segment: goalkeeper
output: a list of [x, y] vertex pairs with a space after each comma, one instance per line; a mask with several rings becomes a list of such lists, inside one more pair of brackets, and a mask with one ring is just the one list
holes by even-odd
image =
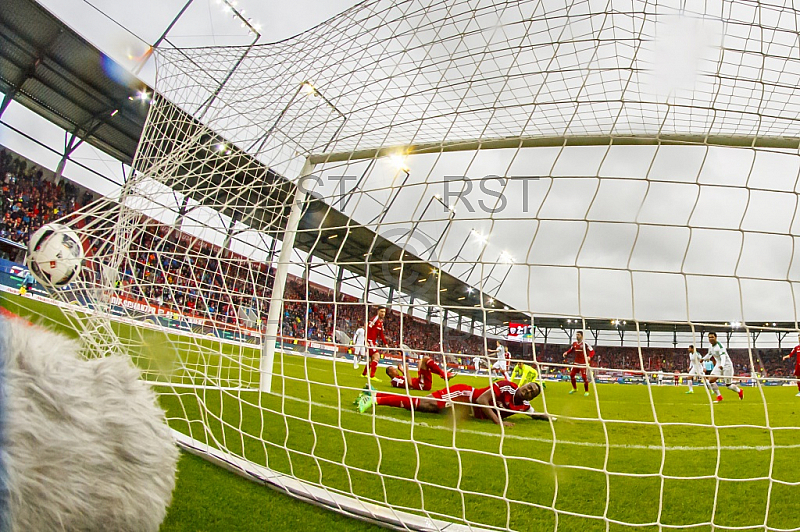
[[542, 383], [539, 377], [538, 371], [534, 368], [521, 362], [517, 362], [511, 375], [511, 380], [514, 381], [519, 379], [520, 381], [518, 385], [520, 387], [528, 383], [533, 382], [541, 385]]

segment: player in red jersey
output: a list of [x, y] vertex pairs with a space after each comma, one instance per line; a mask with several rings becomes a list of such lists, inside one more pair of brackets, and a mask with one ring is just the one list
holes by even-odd
[[369, 370], [369, 379], [378, 380], [375, 376], [379, 360], [381, 355], [377, 343], [379, 336], [385, 348], [390, 345], [384, 334], [384, 328], [383, 323], [386, 313], [386, 307], [379, 307], [376, 316], [370, 320], [367, 326], [366, 340], [370, 362], [364, 369], [362, 373], [363, 377], [367, 375], [367, 370]]
[[[800, 397], [800, 345], [796, 345], [793, 349], [789, 354], [783, 357], [783, 360], [789, 359], [790, 357], [795, 356], [795, 366], [794, 375], [797, 379], [798, 392], [795, 396]], [[798, 341], [800, 341], [800, 335], [798, 335]]]
[[419, 363], [417, 372], [419, 376], [409, 379], [406, 376], [409, 372], [407, 365], [401, 367], [400, 365], [387, 367], [386, 372], [390, 378], [392, 387], [401, 388], [406, 388], [425, 391], [430, 391], [432, 387], [432, 374], [434, 373], [439, 376], [444, 380], [455, 378], [455, 373], [447, 373], [431, 358], [427, 356], [423, 356]]
[[570, 373], [570, 378], [573, 389], [568, 393], [573, 394], [577, 391], [576, 376], [577, 372], [580, 371], [584, 386], [585, 391], [584, 396], [589, 396], [589, 383], [587, 377], [587, 369], [595, 353], [592, 346], [583, 341], [583, 331], [576, 331], [576, 340], [568, 350], [562, 354], [565, 359], [570, 353], [574, 353], [574, 359], [573, 366]]
[[511, 381], [500, 380], [488, 387], [477, 388], [464, 384], [458, 384], [436, 391], [425, 397], [412, 397], [387, 393], [365, 391], [359, 399], [359, 409], [362, 413], [373, 405], [389, 406], [430, 413], [439, 413], [452, 403], [461, 403], [471, 405], [473, 416], [477, 419], [490, 419], [496, 424], [502, 424], [508, 428], [514, 424], [503, 419], [514, 414], [524, 414], [534, 419], [548, 420], [552, 416], [534, 411], [529, 402], [542, 393], [538, 383], [532, 382], [519, 387]]

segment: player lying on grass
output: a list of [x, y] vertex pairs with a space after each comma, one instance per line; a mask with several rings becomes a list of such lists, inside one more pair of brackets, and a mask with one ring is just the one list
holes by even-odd
[[728, 388], [737, 393], [740, 399], [743, 399], [743, 391], [736, 385], [732, 383], [733, 371], [734, 373], [732, 361], [725, 348], [717, 340], [717, 334], [711, 331], [708, 335], [710, 346], [707, 354], [702, 358], [705, 360], [715, 360], [715, 366], [708, 378], [708, 382], [716, 396], [715, 403], [723, 401], [717, 382], [721, 376], [723, 378], [723, 382]]
[[[782, 360], [786, 360], [795, 355], [795, 363], [794, 376], [798, 378], [797, 382], [798, 392], [795, 396], [800, 397], [800, 345], [797, 345], [790, 353], [782, 358]], [[800, 335], [798, 335], [798, 341], [800, 341]]]
[[538, 383], [529, 383], [519, 387], [514, 383], [506, 380], [500, 380], [488, 387], [478, 388], [464, 384], [456, 384], [435, 392], [425, 397], [412, 397], [387, 393], [376, 392], [369, 390], [362, 393], [359, 399], [359, 410], [363, 413], [373, 405], [388, 406], [430, 413], [441, 413], [449, 404], [460, 403], [471, 406], [473, 416], [477, 419], [490, 419], [496, 424], [510, 427], [514, 424], [503, 419], [515, 414], [525, 414], [533, 419], [548, 420], [552, 417], [544, 413], [537, 413], [529, 403], [542, 392]]
[[386, 368], [386, 372], [391, 380], [391, 386], [398, 388], [406, 388], [425, 391], [430, 391], [432, 387], [432, 374], [434, 373], [439, 376], [444, 380], [455, 378], [455, 373], [446, 373], [434, 360], [427, 356], [423, 356], [419, 362], [417, 373], [419, 376], [409, 379], [405, 376], [410, 373], [406, 364], [397, 367], [391, 366]]

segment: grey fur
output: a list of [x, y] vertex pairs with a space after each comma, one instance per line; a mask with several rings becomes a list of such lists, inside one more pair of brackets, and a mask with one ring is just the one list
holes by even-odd
[[5, 373], [5, 449], [1, 449], [7, 469], [12, 531], [157, 531], [166, 513], [174, 487], [178, 452], [153, 391], [139, 379], [139, 373], [125, 357], [113, 356], [87, 360], [80, 356], [78, 343], [63, 336], [17, 320], [0, 318], [0, 372]]

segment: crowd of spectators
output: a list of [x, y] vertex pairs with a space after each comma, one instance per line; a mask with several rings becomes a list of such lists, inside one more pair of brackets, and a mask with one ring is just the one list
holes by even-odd
[[259, 303], [268, 300], [274, 279], [271, 269], [265, 265], [217, 247], [165, 225], [143, 218], [140, 227], [133, 239], [120, 277], [122, 292], [132, 297], [144, 299], [154, 305], [178, 312], [204, 317], [220, 323], [239, 326], [255, 326], [259, 319], [266, 316], [265, 309], [261, 309]]
[[[120, 272], [114, 269], [115, 282], [122, 295], [177, 313], [208, 319], [217, 326], [259, 328], [265, 323], [274, 276], [272, 268], [184, 233], [179, 229], [142, 216], [128, 245], [130, 250]], [[23, 244], [43, 224], [73, 212], [94, 199], [93, 195], [66, 180], [56, 184], [50, 174], [0, 147], [0, 180], [2, 184], [2, 203], [0, 207], [0, 236]], [[357, 299], [296, 277], [290, 276], [285, 291], [281, 335], [291, 338], [340, 343], [350, 336], [376, 314], [377, 307], [365, 305]], [[415, 317], [390, 310], [385, 319], [386, 336], [393, 346], [405, 345], [416, 351], [436, 355], [447, 354], [448, 361], [469, 367], [474, 356], [496, 347], [495, 341]], [[640, 352], [636, 347], [597, 346], [593, 366], [630, 371], [686, 371], [689, 362], [684, 349], [644, 348]], [[757, 349], [750, 352], [745, 349], [729, 349], [737, 373], [757, 372], [774, 376], [789, 375], [789, 365], [780, 359], [785, 349]], [[543, 364], [564, 364], [562, 354], [569, 346], [560, 344], [520, 344], [511, 342], [508, 346], [513, 358], [538, 361]], [[104, 240], [98, 239], [86, 250], [89, 257], [99, 252]], [[98, 266], [93, 275], [106, 277], [110, 273]]]
[[32, 233], [42, 225], [59, 218], [76, 210], [95, 199], [89, 191], [84, 191], [66, 179], [56, 183], [52, 179], [46, 179], [44, 171], [26, 160], [16, 156], [0, 147], [0, 185], [2, 189], [0, 208], [0, 237], [21, 243], [27, 243]]
[[[689, 371], [689, 360], [686, 348], [642, 347], [641, 356], [638, 347], [628, 346], [609, 346], [597, 345], [595, 349], [595, 356], [592, 362], [593, 366], [611, 370], [660, 372], [671, 373], [676, 372], [684, 373]], [[754, 371], [767, 376], [786, 376], [791, 374], [790, 364], [782, 359], [789, 349], [753, 349], [751, 362], [751, 350], [731, 347], [728, 351], [734, 365], [734, 371], [738, 374], [748, 374]], [[536, 344], [536, 360], [543, 364], [565, 364], [563, 353], [570, 347], [565, 344]], [[705, 349], [700, 348], [701, 355], [705, 353]], [[568, 357], [566, 363], [573, 359]]]

